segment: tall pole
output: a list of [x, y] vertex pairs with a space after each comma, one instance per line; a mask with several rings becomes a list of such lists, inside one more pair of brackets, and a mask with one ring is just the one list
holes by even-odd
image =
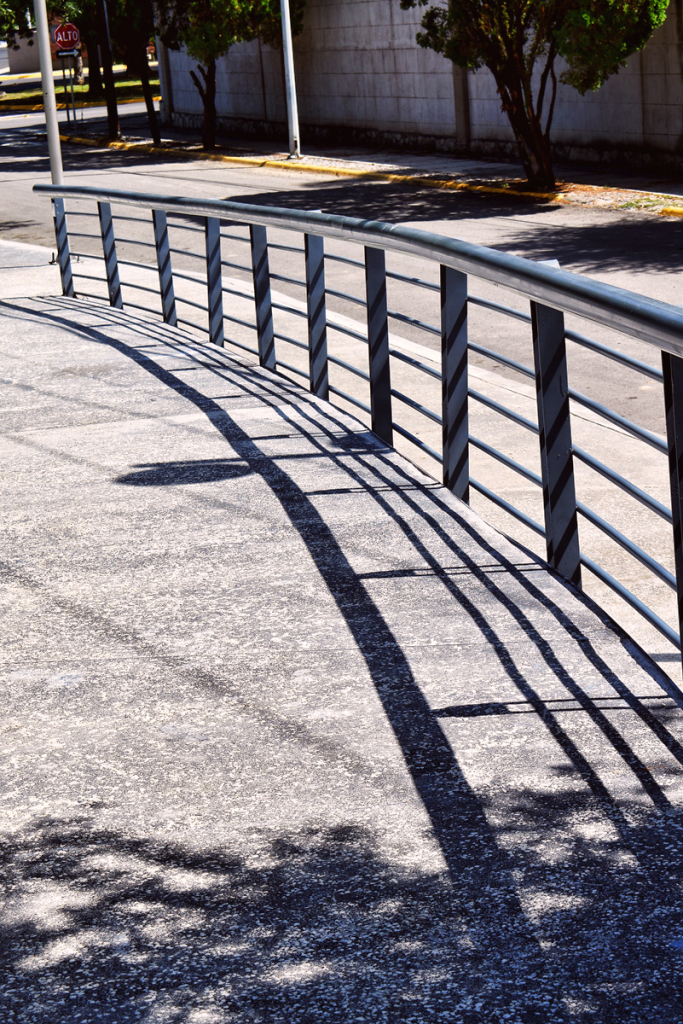
[[280, 0], [281, 6], [281, 21], [282, 25], [286, 99], [289, 139], [289, 149], [290, 157], [300, 157], [300, 141], [293, 54], [292, 36], [289, 4], [289, 0]]
[[46, 125], [51, 176], [52, 183], [58, 185], [63, 184], [63, 171], [52, 66], [52, 61], [47, 13], [45, 0], [34, 0], [34, 8], [41, 73], [44, 109]]
[[100, 43], [107, 110], [109, 140], [118, 139], [120, 133], [113, 72], [111, 46], [106, 0], [97, 0], [97, 11], [99, 26]]

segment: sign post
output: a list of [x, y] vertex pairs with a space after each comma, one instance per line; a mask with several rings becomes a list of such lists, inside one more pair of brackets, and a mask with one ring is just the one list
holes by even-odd
[[45, 0], [34, 0], [34, 9], [41, 73], [44, 108], [52, 184], [63, 185], [63, 172], [52, 67], [52, 63], [49, 30]]
[[76, 114], [74, 88], [74, 69], [73, 60], [77, 55], [77, 49], [80, 44], [80, 33], [77, 27], [68, 22], [56, 28], [54, 35], [54, 41], [58, 47], [56, 56], [63, 61], [62, 67], [66, 114], [67, 112], [67, 122], [70, 122], [69, 102], [66, 79], [66, 63], [68, 60], [69, 72], [69, 85], [71, 93], [71, 102], [74, 124], [76, 121]]
[[54, 36], [54, 41], [60, 50], [69, 51], [76, 50], [80, 43], [80, 33], [77, 27], [70, 23], [61, 24], [55, 31]]
[[301, 157], [300, 145], [298, 112], [294, 69], [292, 36], [289, 4], [289, 0], [280, 0], [281, 8], [281, 23], [282, 27], [286, 101], [289, 136], [289, 152], [292, 159]]

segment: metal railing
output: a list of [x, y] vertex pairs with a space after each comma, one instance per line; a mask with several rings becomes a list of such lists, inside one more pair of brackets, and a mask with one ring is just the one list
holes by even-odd
[[[64, 295], [76, 296], [75, 276], [105, 283], [106, 295], [79, 290], [77, 294], [108, 300], [113, 307], [124, 308], [120, 267], [153, 268], [159, 284], [124, 283], [123, 288], [155, 294], [156, 307], [126, 300], [126, 307], [156, 311], [168, 325], [198, 328], [214, 345], [230, 344], [254, 354], [263, 368], [285, 371], [305, 380], [312, 394], [328, 401], [334, 395], [369, 415], [372, 431], [391, 446], [396, 432], [441, 465], [442, 483], [466, 503], [472, 488], [545, 540], [548, 564], [568, 580], [581, 587], [581, 567], [587, 568], [680, 649], [680, 634], [599, 564], [580, 551], [579, 516], [607, 536], [677, 594], [679, 627], [683, 613], [683, 548], [681, 528], [683, 508], [683, 313], [678, 308], [549, 266], [473, 244], [406, 227], [315, 212], [279, 209], [225, 201], [189, 199], [77, 186], [36, 185], [33, 190], [53, 199], [59, 265]], [[566, 351], [568, 341], [664, 385], [666, 440], [569, 386]], [[611, 467], [572, 443], [571, 403], [668, 457], [671, 509]], [[672, 527], [675, 574], [576, 497], [575, 460], [609, 481]], [[469, 386], [468, 351], [489, 359], [535, 383], [537, 423]], [[469, 432], [468, 409], [471, 400], [538, 436], [540, 475]], [[468, 339], [468, 310], [475, 307], [530, 325], [533, 345], [534, 368]], [[542, 489], [544, 520], [542, 525], [470, 475], [469, 454], [473, 447]], [[661, 353], [662, 370], [565, 327], [564, 313], [573, 314], [653, 346]], [[437, 293], [440, 300], [440, 323], [435, 325], [388, 307], [387, 280]], [[392, 385], [392, 360], [440, 382], [441, 406], [437, 412]], [[390, 321], [439, 339], [440, 367], [391, 341]], [[95, 278], [73, 263], [68, 236], [101, 240], [104, 275]], [[506, 287], [530, 300], [530, 313], [467, 293], [469, 276]], [[439, 265], [439, 283], [386, 269], [386, 253], [400, 253]], [[65, 200], [97, 202], [98, 233], [67, 230]], [[395, 407], [407, 407], [441, 428], [440, 451], [395, 419]], [[326, 286], [326, 268], [346, 266], [364, 273], [364, 296]], [[367, 362], [364, 369], [328, 352], [328, 336], [333, 332], [367, 347]], [[331, 365], [366, 382], [369, 403], [329, 382]], [[304, 278], [270, 272], [269, 256], [277, 251], [303, 258]], [[328, 297], [365, 309], [363, 325], [327, 311]], [[307, 325], [298, 339], [275, 329], [275, 310], [298, 318]], [[154, 264], [120, 259], [116, 247], [122, 243], [154, 251]], [[326, 251], [325, 238], [363, 246], [363, 259]], [[307, 351], [307, 369], [281, 360], [278, 343]], [[148, 240], [115, 233], [115, 220], [148, 225]], [[206, 298], [202, 302], [176, 294], [176, 282], [200, 283]], [[303, 301], [272, 296], [272, 281], [302, 288]], [[303, 247], [268, 239], [268, 228], [303, 234]], [[225, 309], [224, 296], [252, 303], [253, 319]], [[226, 333], [226, 324], [254, 331], [254, 346]], [[225, 259], [221, 251], [227, 243], [245, 247], [245, 260]], [[113, 213], [112, 205], [151, 211], [151, 217]], [[196, 273], [172, 268], [174, 257], [196, 262]], [[190, 238], [190, 248], [171, 246], [168, 233]], [[199, 308], [206, 318], [202, 324], [178, 313]], [[223, 281], [223, 269], [243, 274], [243, 279]], [[69, 216], [94, 216], [92, 212], [69, 210]], [[89, 253], [78, 253], [87, 269]], [[241, 224], [248, 233], [234, 234]], [[203, 252], [195, 251], [200, 235]]]

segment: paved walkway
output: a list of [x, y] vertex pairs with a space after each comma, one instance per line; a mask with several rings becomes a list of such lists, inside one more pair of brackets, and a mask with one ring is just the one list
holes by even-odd
[[281, 379], [133, 315], [59, 298], [8, 298], [0, 302], [3, 499], [2, 797], [0, 816], [7, 894], [0, 915], [0, 1017], [7, 1022], [339, 1022], [671, 1022], [681, 1021], [683, 718], [667, 677], [600, 613], [349, 417]]

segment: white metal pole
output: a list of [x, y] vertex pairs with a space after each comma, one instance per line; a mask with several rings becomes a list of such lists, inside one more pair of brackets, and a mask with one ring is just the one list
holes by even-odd
[[52, 65], [49, 30], [46, 6], [46, 0], [34, 0], [34, 8], [41, 73], [44, 107], [52, 183], [58, 185], [63, 184], [63, 172]]
[[300, 142], [293, 53], [289, 0], [280, 0], [281, 6], [281, 14], [285, 79], [286, 100], [289, 136], [289, 147], [290, 157], [300, 157]]

